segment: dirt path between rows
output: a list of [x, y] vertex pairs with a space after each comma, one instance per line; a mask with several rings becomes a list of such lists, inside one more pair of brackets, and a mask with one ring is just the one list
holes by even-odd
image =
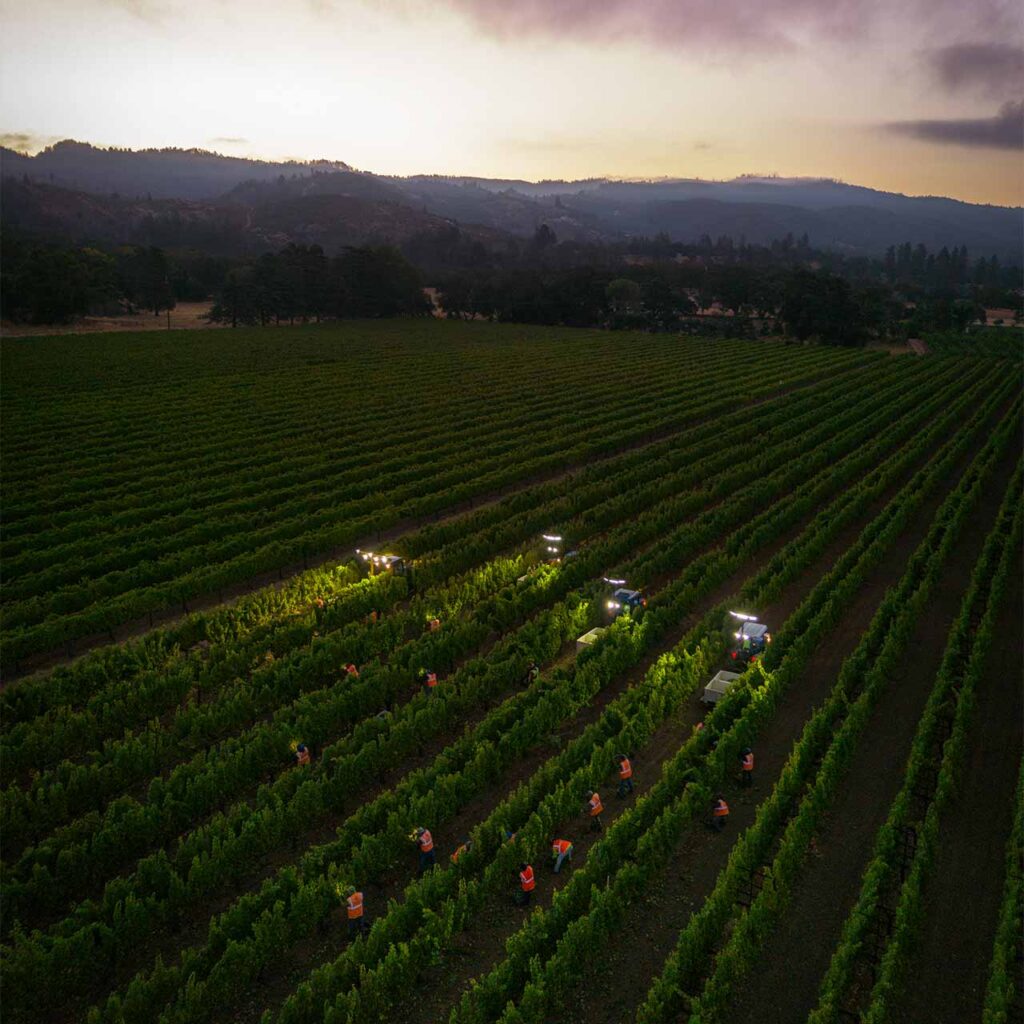
[[[826, 824], [815, 840], [802, 880], [769, 945], [770, 952], [743, 981], [725, 1017], [733, 1024], [760, 1024], [766, 1017], [781, 1024], [804, 1022], [816, 1004], [819, 988], [847, 917], [859, 894], [862, 876], [872, 854], [876, 835], [903, 783], [905, 764], [918, 723], [932, 688], [942, 657], [949, 629], [958, 614], [973, 569], [994, 519], [1019, 454], [1019, 440], [997, 465], [967, 521], [929, 603], [865, 729]], [[910, 539], [900, 543], [898, 560], [903, 561], [913, 550]], [[884, 591], [878, 586], [875, 596], [880, 599]]]
[[[385, 771], [371, 789], [360, 794], [364, 803], [408, 773], [428, 763], [451, 742], [451, 733], [422, 745], [419, 754]], [[501, 634], [493, 632], [476, 647], [446, 664], [435, 664], [443, 680], [457, 672], [470, 662], [486, 656], [502, 638]], [[23, 922], [26, 926], [46, 928], [67, 914], [81, 898], [98, 898], [106, 881], [102, 881], [75, 896], [72, 902], [55, 909], [49, 914]], [[271, 783], [277, 772], [267, 771], [242, 790], [231, 794], [232, 803], [252, 803], [258, 786]], [[470, 728], [510, 695], [503, 692], [494, 699], [480, 704], [459, 723], [462, 728]], [[111, 795], [103, 805], [95, 808], [102, 813], [112, 800], [128, 795], [143, 802], [150, 779], [146, 778], [125, 791]], [[571, 662], [575, 654], [575, 641], [567, 644], [556, 658], [542, 667], [545, 674]], [[713, 499], [676, 522], [675, 526], [683, 526], [721, 506], [722, 499]], [[328, 737], [312, 748], [314, 760], [325, 746], [340, 741], [360, 723], [356, 720], [347, 725], [345, 733]], [[401, 706], [419, 694], [420, 686], [411, 684], [407, 693], [394, 696], [389, 703], [389, 711]], [[677, 573], [667, 572], [649, 582], [647, 593], [654, 593], [672, 580]], [[193, 832], [224, 809], [222, 803], [208, 812], [197, 816], [190, 827]], [[233, 742], [238, 734], [233, 732], [227, 735], [207, 738], [205, 748], [214, 751], [224, 742]], [[506, 627], [506, 631], [520, 628], [544, 612], [538, 607], [529, 615]], [[164, 765], [156, 777], [167, 778], [182, 761], [177, 759]], [[649, 552], [660, 542], [656, 538], [633, 551], [634, 557]], [[621, 525], [620, 519], [592, 536], [591, 540], [606, 536]], [[275, 712], [270, 711], [245, 727], [249, 729], [271, 719]], [[604, 699], [599, 695], [593, 708], [603, 709]], [[196, 750], [191, 748], [184, 760], [191, 760]], [[133, 858], [132, 864], [122, 870], [133, 870], [138, 858]], [[590, 714], [586, 709], [577, 723]], [[397, 607], [404, 608], [410, 602], [404, 601]], [[153, 850], [152, 845], [140, 857]], [[158, 844], [165, 847], [169, 839]], [[780, 540], [771, 551], [782, 544]], [[15, 855], [21, 847], [15, 846]]]
[[[711, 606], [729, 596], [756, 565], [770, 557], [807, 526], [805, 520], [774, 542], [762, 553], [723, 583], [636, 665], [613, 680], [568, 721], [501, 773], [498, 779], [464, 806], [454, 818], [430, 827], [440, 856], [445, 856], [511, 792], [601, 716], [605, 709], [628, 689], [640, 683], [659, 656], [674, 646]], [[290, 948], [266, 973], [263, 984], [254, 991], [245, 1008], [231, 1019], [239, 1021], [258, 1021], [264, 1009], [276, 1007], [316, 965], [337, 956], [345, 937], [345, 924], [339, 917], [330, 922], [327, 936], [317, 936]], [[414, 856], [411, 852], [408, 865], [387, 875], [380, 884], [371, 883], [365, 886], [368, 913], [386, 906], [389, 899], [401, 899], [402, 892], [413, 876]], [[609, 811], [619, 812], [657, 780], [658, 769], [644, 769], [652, 760], [645, 751], [636, 757], [637, 785], [634, 795], [623, 803], [612, 798], [614, 768], [610, 764], [608, 780], [597, 780]], [[476, 931], [504, 941], [497, 918], [507, 925], [517, 917], [497, 907], [497, 917], [482, 916], [467, 935], [453, 947], [456, 958], [470, 949], [480, 951]], [[702, 711], [690, 722], [685, 708], [657, 731], [654, 741], [673, 753], [678, 747], [679, 735], [687, 735]], [[576, 844], [577, 857], [582, 857], [596, 838], [585, 831], [585, 823], [573, 822], [566, 827], [567, 836]], [[421, 991], [416, 1007], [417, 1014], [425, 1013], [428, 997]], [[652, 585], [653, 593], [677, 574], [667, 574]], [[552, 879], [555, 887], [567, 881], [568, 872]], [[490, 915], [495, 908], [488, 907], [483, 914]], [[573, 651], [563, 661], [572, 660]]]
[[[754, 787], [745, 791], [735, 780], [725, 793], [731, 809], [729, 828], [724, 835], [714, 835], [699, 826], [688, 830], [660, 880], [632, 909], [612, 949], [602, 951], [601, 969], [583, 970], [574, 996], [558, 1019], [579, 1024], [617, 1024], [632, 1017], [676, 941], [680, 930], [711, 892], [738, 836], [753, 822], [759, 802], [770, 791], [815, 705], [819, 705], [831, 690], [844, 658], [855, 648], [887, 586], [898, 580], [912, 551], [927, 532], [936, 509], [969, 460], [966, 456], [950, 476], [946, 487], [927, 502], [893, 548], [893, 554], [871, 573], [833, 633], [833, 638], [819, 646], [809, 661], [798, 686], [785, 695], [775, 716], [760, 735], [755, 750], [758, 765]], [[899, 488], [898, 483], [856, 523], [844, 530], [814, 566], [809, 568], [775, 603], [761, 613], [768, 623], [782, 623]]]
[[[548, 759], [598, 719], [608, 705], [628, 689], [638, 684], [660, 655], [674, 646], [709, 608], [734, 593], [743, 580], [806, 528], [810, 515], [767, 546], [700, 602], [700, 607], [691, 612], [635, 666], [612, 681], [588, 705], [505, 771], [449, 821], [430, 826], [441, 855], [452, 849], [499, 803]], [[257, 1021], [264, 1009], [276, 1007], [313, 967], [335, 957], [344, 938], [344, 923], [339, 919], [331, 922], [328, 936], [311, 936], [307, 942], [294, 946], [266, 972], [263, 982], [252, 994], [244, 1009], [232, 1018], [239, 1021]], [[635, 794], [623, 804], [611, 797], [605, 801], [613, 814], [628, 805], [660, 777], [659, 764], [677, 750], [680, 741], [704, 715], [704, 706], [695, 702], [671, 717], [655, 734], [648, 746], [636, 756], [637, 784]], [[480, 956], [496, 955], [511, 925], [518, 919], [503, 906], [488, 906], [471, 929], [452, 947], [456, 964], [462, 964], [471, 949], [475, 964]], [[368, 912], [385, 907], [390, 899], [399, 899], [412, 876], [412, 855], [408, 866], [390, 873], [381, 883], [365, 885]], [[578, 859], [584, 855], [595, 838], [584, 829], [585, 821], [566, 824], [565, 833], [576, 845]], [[594, 781], [608, 797], [614, 789], [614, 766], [609, 766], [609, 778]], [[666, 573], [650, 582], [649, 592], [654, 593], [679, 573]], [[419, 1016], [428, 1011], [431, 996], [421, 990], [415, 1010]], [[444, 975], [444, 984], [435, 993], [446, 999], [454, 979]], [[723, 543], [722, 539], [690, 557], [688, 561]], [[565, 882], [566, 875], [552, 879], [553, 889]], [[835, 545], [836, 555], [846, 548], [846, 540]], [[811, 577], [805, 589], [810, 589], [817, 577]], [[803, 589], [792, 601], [802, 600]]]
[[[395, 1020], [443, 1019], [467, 983], [500, 958], [508, 935], [518, 927], [523, 914], [500, 900], [492, 900], [453, 947], [445, 963], [425, 971], [415, 1004], [407, 1013], [400, 1008], [395, 1011]], [[613, 786], [610, 779], [603, 782], [608, 810], [615, 815], [660, 778], [660, 765], [677, 751], [681, 742], [706, 712], [698, 701], [691, 701], [659, 728], [646, 747], [636, 756], [637, 792], [623, 803], [610, 796]], [[587, 1002], [573, 1018], [582, 1021], [601, 1020], [602, 1006], [608, 1007], [608, 1021], [624, 1020], [616, 1000], [626, 987], [634, 983], [639, 968], [633, 951], [636, 935], [619, 945], [630, 950], [628, 971], [600, 971], [587, 981]], [[771, 622], [782, 622], [812, 588], [819, 577], [861, 531], [860, 522], [834, 541], [816, 569], [807, 571], [765, 614]], [[748, 574], [807, 526], [802, 522], [727, 581], [702, 604], [703, 609], [732, 594]], [[449, 829], [453, 843], [467, 832], [503, 794], [481, 799], [456, 820]], [[674, 644], [699, 617], [696, 612], [641, 665], [613, 687], [617, 691], [639, 680], [658, 654]], [[568, 822], [563, 831], [576, 844], [578, 861], [583, 859], [594, 840], [582, 822]], [[541, 902], [548, 904], [550, 897], [567, 879], [563, 876], [543, 877]], [[258, 1020], [256, 1000], [238, 1020]], [[752, 821], [755, 806], [748, 792], [743, 795]], [[891, 495], [885, 496], [864, 518], [869, 520]], [[553, 751], [530, 755], [531, 767]], [[505, 787], [510, 791], [518, 779], [527, 775], [524, 769]], [[298, 971], [288, 979], [292, 987], [303, 976]], [[780, 770], [789, 746], [779, 755], [776, 770]], [[802, 728], [805, 696], [800, 699], [799, 715]], [[676, 930], [690, 909], [686, 907], [681, 919], [673, 921]], [[637, 991], [637, 1001], [646, 989], [646, 983]], [[870, 617], [877, 597], [870, 597]], [[579, 727], [591, 719], [589, 709]], [[765, 763], [770, 774], [772, 767], [770, 755]], [[712, 885], [718, 867], [708, 876]], [[702, 834], [695, 837], [700, 842], [710, 838]], [[645, 916], [644, 928], [649, 928], [649, 914]], [[667, 950], [663, 950], [656, 962], [660, 963]], [[381, 893], [382, 901], [394, 893]], [[931, 508], [937, 507], [941, 498], [936, 498]]]
[[[902, 998], [893, 1008], [892, 1020], [904, 1024], [927, 1020], [933, 1024], [954, 1024], [981, 1019], [993, 943], [1005, 879], [1005, 852], [1013, 821], [1015, 793], [1022, 750], [1022, 665], [1019, 641], [1024, 612], [1022, 575], [1014, 571], [997, 616], [994, 641], [977, 695], [969, 736], [968, 754], [959, 788], [941, 820], [941, 840], [924, 896], [925, 913], [920, 935], [901, 987]], [[1019, 568], [1021, 551], [1018, 546], [1014, 563]]]
[[[432, 742], [423, 756], [410, 759], [391, 772], [368, 792], [357, 793], [354, 805], [346, 808], [345, 812], [300, 839], [297, 844], [303, 847], [333, 839], [333, 830], [353, 809], [393, 782], [395, 778], [430, 759], [436, 751], [436, 745]], [[321, 949], [296, 948], [294, 958], [290, 954], [268, 971], [271, 990], [277, 989], [286, 976], [292, 983], [281, 991], [285, 995], [295, 983], [297, 970], [300, 977], [309, 969], [309, 960], [319, 961], [339, 939], [332, 935]], [[434, 829], [440, 848], [446, 849], [445, 842], [454, 847], [456, 840], [483, 815], [481, 806], [500, 800], [505, 793], [487, 793], [464, 811], [450, 826]], [[198, 941], [206, 928], [210, 915], [232, 902], [233, 896], [226, 892], [223, 897], [204, 907], [202, 915], [183, 923], [185, 928], [175, 934], [175, 943], [170, 943], [164, 935], [160, 944], [169, 954], [183, 942]], [[604, 692], [590, 709], [582, 713], [569, 728], [574, 733], [596, 717], [600, 710], [631, 683], [633, 673], [617, 681], [613, 688]], [[260, 859], [254, 876], [248, 878], [245, 888], [250, 888], [295, 857], [294, 848], [281, 850]], [[368, 892], [368, 903], [374, 902], [380, 907], [390, 895], [397, 895], [401, 888], [400, 879], [396, 876], [395, 880], [375, 894], [372, 890]], [[529, 767], [520, 762], [495, 788], [507, 783], [510, 789], [527, 774]], [[551, 743], [540, 748], [530, 758], [538, 764], [558, 747], [559, 738], [553, 737]], [[771, 546], [757, 559], [756, 564], [767, 558], [802, 528], [801, 524]], [[730, 581], [721, 588], [719, 593], [708, 599], [711, 603], [725, 597], [735, 589], [736, 582]], [[699, 616], [696, 612], [661, 649], [672, 645]], [[659, 653], [655, 652], [645, 659], [637, 679]], [[733, 578], [737, 581], [742, 579], [751, 566]], [[127, 963], [119, 966], [117, 974], [121, 975], [121, 968], [129, 968]], [[117, 983], [117, 979], [110, 978], [107, 983]], [[126, 959], [137, 962], [135, 956]]]
[[[178, 606], [149, 614], [119, 625], [111, 631], [80, 638], [71, 645], [71, 656], [66, 646], [23, 659], [16, 672], [8, 672], [0, 682], [0, 690], [20, 680], [78, 660], [94, 648], [139, 637], [158, 627], [165, 628], [179, 623], [192, 613], [233, 606], [240, 598], [266, 587], [281, 588], [302, 572], [333, 563], [357, 549], [389, 544], [408, 532], [429, 523], [447, 522], [473, 511], [499, 503], [505, 498], [539, 485], [570, 477], [575, 473], [714, 421], [718, 417], [710, 416], [664, 430], [649, 433], [613, 452], [532, 476], [509, 486], [479, 496], [426, 517], [411, 517], [400, 521], [388, 529], [362, 538], [343, 550], [336, 548], [305, 560], [257, 575], [242, 583], [190, 599], [187, 614]], [[858, 369], [851, 367], [841, 369], [838, 374], [827, 369], [791, 387], [781, 388], [747, 402], [744, 407], [750, 409]], [[725, 407], [723, 414], [734, 410]]]
[[[356, 794], [352, 803], [304, 836], [296, 836], [293, 844], [258, 858], [254, 865], [255, 871], [247, 876], [245, 887], [250, 889], [295, 858], [295, 849], [330, 841], [337, 826], [358, 807], [389, 787], [410, 771], [428, 764], [453, 737], [450, 733], [423, 746], [419, 755], [408, 758], [388, 771], [372, 786]], [[634, 676], [637, 682], [662, 651], [674, 645], [699, 619], [702, 611], [691, 614], [658, 649], [648, 655], [632, 673], [617, 680], [556, 735], [510, 769], [494, 787], [500, 787], [508, 777], [510, 790], [563, 743], [597, 718], [607, 704], [633, 683]], [[201, 940], [211, 914], [215, 914], [233, 902], [235, 896], [233, 891], [223, 893], [215, 900], [205, 906], [202, 915], [189, 915], [174, 936], [161, 935], [158, 946], [170, 956], [179, 945]], [[451, 824], [432, 828], [440, 849], [445, 849], [445, 838], [451, 830], [450, 847], [483, 815], [478, 808], [502, 800], [504, 793], [497, 795], [490, 791], [476, 800]], [[728, 596], [753, 567], [767, 559], [806, 526], [806, 519], [764, 549], [762, 553], [702, 604], [702, 608]], [[296, 968], [311, 954], [304, 942], [266, 972], [275, 979], [297, 970], [302, 977], [309, 970]], [[390, 896], [398, 896], [408, 879], [397, 875], [391, 882], [377, 888], [377, 905], [383, 905]], [[495, 702], [490, 702], [460, 724], [467, 727], [484, 716]], [[651, 582], [651, 593], [657, 590], [678, 573], [666, 573]], [[130, 964], [138, 962], [134, 955], [118, 965], [117, 976], [127, 970], [126, 978], [131, 976]], [[569, 643], [557, 660], [566, 662], [572, 659], [574, 645]], [[374, 886], [368, 886], [368, 906], [374, 895]], [[139, 954], [146, 958], [155, 952], [152, 947]], [[699, 511], [684, 518], [681, 523], [691, 521]], [[118, 982], [113, 978], [107, 978], [104, 986]], [[101, 993], [94, 991], [90, 998], [96, 1000]], [[251, 802], [250, 792], [241, 802]], [[647, 550], [658, 542], [652, 542], [641, 550]], [[723, 543], [732, 532], [718, 539]], [[702, 553], [697, 551], [688, 561]]]

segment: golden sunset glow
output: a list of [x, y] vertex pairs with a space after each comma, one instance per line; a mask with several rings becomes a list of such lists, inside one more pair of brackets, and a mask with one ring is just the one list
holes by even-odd
[[37, 0], [2, 4], [4, 60], [0, 74], [0, 126], [7, 146], [32, 151], [64, 137], [121, 147], [202, 147], [234, 155], [336, 159], [382, 174], [442, 173], [535, 179], [601, 176], [727, 178], [746, 173], [833, 177], [881, 189], [1004, 204], [1022, 201], [1021, 150], [1012, 144], [968, 144], [956, 139], [957, 123], [993, 120], [1003, 102], [1015, 99], [1015, 65], [1010, 64], [1004, 87], [981, 74], [936, 76], [936, 56], [962, 43], [1012, 39], [1016, 14], [999, 2], [970, 13], [949, 3], [896, 5], [883, 14], [868, 3], [848, 3], [830, 20], [798, 0], [742, 10], [700, 3], [490, 3], [330, 0], [243, 3], [170, 0]]

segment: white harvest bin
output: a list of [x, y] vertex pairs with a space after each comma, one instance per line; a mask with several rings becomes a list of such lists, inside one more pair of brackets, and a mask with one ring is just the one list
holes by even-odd
[[714, 704], [724, 696], [727, 690], [740, 675], [736, 673], [722, 670], [718, 672], [705, 687], [701, 700], [705, 703]]
[[603, 627], [596, 627], [591, 630], [577, 639], [576, 644], [576, 649], [578, 653], [586, 649], [597, 641], [602, 634], [607, 630]]

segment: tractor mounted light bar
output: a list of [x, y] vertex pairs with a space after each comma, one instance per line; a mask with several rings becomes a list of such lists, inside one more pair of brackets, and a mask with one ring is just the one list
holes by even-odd
[[398, 561], [401, 557], [391, 554], [380, 554], [370, 551], [364, 551], [356, 548], [356, 554], [366, 560], [371, 562], [376, 565], [388, 564], [389, 562]]

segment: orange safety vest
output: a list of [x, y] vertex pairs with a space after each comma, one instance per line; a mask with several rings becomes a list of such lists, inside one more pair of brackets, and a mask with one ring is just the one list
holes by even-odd
[[309, 765], [311, 758], [308, 750], [305, 751], [297, 751], [296, 754], [297, 761], [299, 766]]
[[450, 859], [451, 863], [456, 864], [463, 853], [467, 852], [468, 848], [466, 844], [462, 844], [451, 854]]
[[350, 663], [346, 667], [346, 671], [349, 676], [355, 677], [359, 677], [359, 670], [355, 665]]
[[561, 855], [566, 853], [572, 849], [572, 842], [561, 839], [553, 842], [552, 850], [555, 856]]
[[619, 773], [620, 779], [630, 779], [633, 773], [630, 761], [625, 757], [620, 763], [620, 768]]
[[528, 866], [525, 870], [520, 872], [519, 876], [520, 878], [522, 891], [527, 892], [533, 891], [535, 887], [535, 880], [532, 866]]
[[714, 817], [727, 817], [729, 813], [729, 807], [725, 800], [718, 800], [715, 805], [713, 812]]
[[349, 919], [360, 919], [363, 915], [363, 895], [360, 891], [348, 896], [347, 907], [347, 915]]
[[429, 688], [434, 688], [437, 684], [438, 680], [435, 672], [429, 672], [426, 677], [425, 681], [425, 685]]
[[425, 853], [433, 851], [433, 842], [431, 834], [429, 830], [425, 830], [418, 838], [418, 841], [421, 852]]
[[599, 794], [595, 793], [588, 802], [591, 817], [592, 816], [596, 816], [602, 813], [603, 808]]
[[752, 772], [754, 769], [754, 756], [752, 752], [743, 756], [742, 765], [742, 770], [746, 772]]

